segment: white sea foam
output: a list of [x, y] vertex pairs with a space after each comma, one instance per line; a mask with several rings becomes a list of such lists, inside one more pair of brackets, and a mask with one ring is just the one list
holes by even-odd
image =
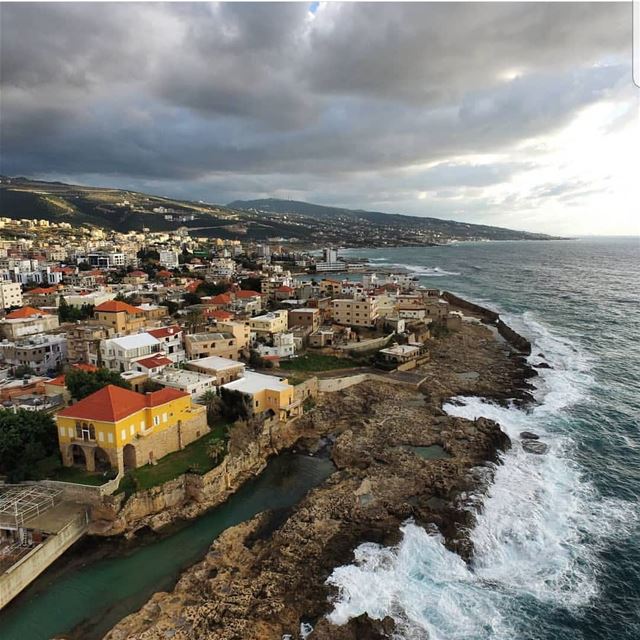
[[457, 276], [461, 275], [460, 272], [447, 271], [437, 266], [432, 268], [419, 265], [406, 264], [400, 263], [395, 263], [390, 265], [391, 266], [404, 268], [418, 276], [425, 277], [434, 277]]
[[[355, 564], [334, 570], [328, 581], [340, 591], [329, 619], [338, 625], [365, 612], [378, 619], [391, 614], [398, 626], [398, 638], [420, 638], [427, 632], [430, 639], [504, 639], [516, 637], [517, 610], [528, 600], [572, 609], [586, 605], [597, 593], [598, 549], [612, 535], [620, 536], [635, 518], [633, 507], [623, 501], [601, 498], [573, 460], [574, 445], [567, 424], [571, 416], [564, 411], [578, 402], [587, 402], [593, 380], [589, 374], [592, 362], [569, 341], [556, 336], [529, 314], [504, 320], [535, 340], [532, 361], [541, 360], [537, 354], [542, 351], [553, 369], [542, 369], [536, 381], [538, 403], [530, 412], [497, 406], [477, 398], [461, 398], [463, 405], [449, 404], [444, 407], [449, 414], [470, 418], [484, 416], [498, 421], [514, 443], [496, 468], [494, 480], [471, 536], [475, 550], [473, 564], [468, 568], [458, 556], [446, 550], [439, 535], [427, 533], [412, 523], [405, 523], [401, 545], [391, 549], [372, 544], [363, 544], [356, 550]], [[533, 430], [550, 447], [546, 455], [533, 455], [521, 449], [519, 433]]]

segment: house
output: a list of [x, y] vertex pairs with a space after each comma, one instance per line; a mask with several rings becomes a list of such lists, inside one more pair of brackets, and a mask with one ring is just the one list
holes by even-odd
[[225, 333], [230, 333], [236, 340], [237, 345], [239, 349], [244, 349], [248, 347], [250, 340], [251, 329], [248, 323], [240, 321], [217, 319], [214, 324], [206, 329], [209, 331]]
[[146, 283], [149, 278], [148, 274], [143, 271], [139, 270], [133, 270], [126, 275], [123, 279], [123, 282], [127, 284], [137, 285], [141, 285]]
[[185, 364], [186, 368], [190, 370], [206, 374], [215, 377], [217, 385], [222, 385], [237, 379], [243, 376], [245, 371], [245, 367], [244, 363], [229, 359], [216, 356], [211, 356], [190, 361]]
[[233, 296], [233, 307], [236, 311], [243, 312], [247, 314], [254, 314], [262, 312], [262, 295], [256, 291], [246, 290], [237, 290]]
[[103, 339], [107, 338], [115, 332], [104, 326], [96, 324], [92, 324], [79, 321], [72, 326], [66, 326], [67, 346], [67, 353], [69, 362], [73, 363], [84, 362], [89, 362], [93, 353], [93, 360], [97, 362], [99, 352], [100, 344]]
[[134, 333], [142, 329], [146, 325], [146, 320], [144, 312], [138, 308], [121, 301], [112, 300], [103, 303], [95, 307], [94, 312], [94, 317], [99, 323], [114, 329], [117, 334], [127, 334]]
[[165, 355], [158, 353], [138, 359], [132, 362], [131, 365], [132, 370], [145, 374], [149, 377], [159, 374], [167, 367], [172, 365], [175, 363]]
[[146, 303], [140, 304], [137, 308], [142, 311], [147, 324], [151, 325], [164, 318], [168, 315], [168, 308], [164, 306], [157, 305], [153, 304]]
[[274, 297], [276, 301], [280, 301], [289, 299], [295, 296], [296, 292], [294, 288], [286, 285], [281, 285], [275, 289]]
[[184, 336], [186, 354], [189, 360], [217, 355], [218, 356], [235, 360], [240, 359], [241, 349], [238, 345], [236, 338], [230, 333], [203, 332], [203, 333], [188, 334]]
[[288, 326], [291, 327], [299, 326], [307, 328], [312, 332], [314, 332], [320, 327], [321, 321], [320, 311], [318, 308], [302, 307], [303, 308], [293, 309], [288, 312]]
[[417, 359], [425, 353], [425, 349], [424, 345], [406, 344], [404, 345], [394, 345], [390, 347], [382, 349], [378, 352], [380, 358], [383, 362], [395, 365], [403, 364]]
[[292, 332], [283, 332], [272, 335], [270, 344], [257, 344], [256, 349], [260, 355], [264, 358], [268, 357], [289, 358], [294, 355], [296, 349], [294, 335]]
[[185, 392], [167, 388], [152, 393], [142, 394], [112, 385], [107, 386], [57, 413], [56, 418], [59, 445], [64, 466], [80, 466], [89, 471], [102, 470], [112, 468], [122, 472], [150, 463], [174, 451], [182, 449], [208, 431], [205, 408], [192, 402], [191, 396]]
[[73, 294], [64, 296], [65, 302], [70, 306], [77, 307], [79, 308], [86, 305], [91, 305], [96, 307], [114, 299], [116, 295], [115, 293], [99, 290], [77, 294]]
[[399, 304], [397, 308], [397, 312], [399, 317], [406, 320], [408, 319], [413, 320], [420, 320], [424, 321], [426, 317], [426, 308], [424, 305], [410, 304]]
[[264, 417], [274, 417], [283, 422], [301, 414], [301, 400], [294, 401], [294, 387], [288, 384], [287, 379], [258, 373], [253, 371], [247, 371], [243, 377], [226, 384], [222, 388], [231, 391], [236, 391], [246, 396], [253, 415]]
[[165, 387], [170, 388], [189, 393], [194, 399], [198, 398], [207, 391], [214, 390], [217, 385], [215, 377], [207, 374], [191, 370], [177, 369], [172, 367], [168, 367], [159, 373], [151, 377], [152, 381]]
[[123, 372], [131, 369], [133, 361], [154, 354], [158, 354], [162, 352], [162, 343], [150, 334], [145, 333], [131, 335], [104, 340], [101, 344], [100, 349], [100, 362], [98, 362], [93, 353], [90, 357], [90, 363], [96, 365], [103, 364], [101, 365], [113, 371]]
[[[44, 382], [44, 391], [45, 395], [54, 397], [55, 396], [61, 395], [66, 403], [70, 400], [70, 394], [66, 385], [66, 377], [64, 373]], [[97, 371], [97, 367], [85, 363], [73, 364], [72, 367], [88, 372], [93, 372]]]
[[0, 323], [0, 333], [6, 338], [10, 340], [15, 340], [29, 335], [46, 333], [59, 327], [59, 323], [57, 315], [49, 314], [38, 308], [26, 306], [8, 313]]
[[269, 312], [263, 315], [257, 316], [250, 319], [249, 324], [252, 332], [259, 336], [263, 336], [267, 337], [273, 334], [286, 331], [288, 327], [288, 312], [285, 310], [279, 310], [277, 311]]
[[147, 333], [157, 339], [161, 343], [165, 355], [175, 363], [184, 361], [186, 357], [183, 344], [183, 333], [182, 328], [178, 325], [171, 326], [148, 330]]

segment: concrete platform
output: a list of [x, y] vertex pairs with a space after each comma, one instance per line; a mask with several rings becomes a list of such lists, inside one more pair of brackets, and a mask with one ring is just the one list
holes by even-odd
[[62, 501], [41, 514], [25, 522], [25, 527], [32, 529], [36, 529], [51, 534], [56, 534], [71, 521], [86, 511], [86, 506], [79, 503], [67, 501]]

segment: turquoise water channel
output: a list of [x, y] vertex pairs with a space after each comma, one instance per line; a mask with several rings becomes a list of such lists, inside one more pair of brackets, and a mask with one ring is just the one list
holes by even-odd
[[213, 540], [226, 529], [249, 519], [261, 511], [285, 509], [298, 503], [310, 489], [320, 484], [334, 470], [330, 460], [286, 453], [272, 460], [260, 476], [246, 484], [224, 504], [179, 528], [172, 534], [118, 556], [97, 560], [88, 560], [86, 565], [78, 564], [77, 557], [67, 570], [64, 558], [42, 575], [22, 594], [0, 613], [0, 639], [5, 640], [46, 640], [64, 634], [71, 634], [83, 640], [99, 638], [121, 619], [142, 606], [154, 592], [171, 589], [183, 569], [202, 559]]

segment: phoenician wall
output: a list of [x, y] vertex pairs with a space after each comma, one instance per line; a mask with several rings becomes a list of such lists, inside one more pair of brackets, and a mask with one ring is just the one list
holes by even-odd
[[498, 332], [510, 345], [521, 353], [527, 355], [531, 355], [531, 343], [503, 322], [498, 313], [459, 297], [451, 292], [445, 291], [441, 291], [441, 297], [451, 304], [463, 309], [468, 310], [480, 316], [482, 320], [490, 324], [494, 324]]

